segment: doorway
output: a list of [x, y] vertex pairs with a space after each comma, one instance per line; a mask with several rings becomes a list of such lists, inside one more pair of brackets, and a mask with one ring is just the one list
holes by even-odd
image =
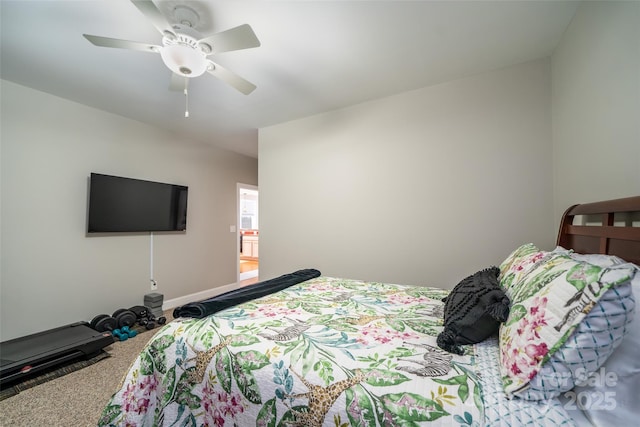
[[237, 265], [238, 283], [241, 285], [246, 285], [258, 282], [259, 270], [259, 194], [257, 186], [239, 183], [237, 186], [237, 225], [237, 240], [238, 244], [237, 253]]

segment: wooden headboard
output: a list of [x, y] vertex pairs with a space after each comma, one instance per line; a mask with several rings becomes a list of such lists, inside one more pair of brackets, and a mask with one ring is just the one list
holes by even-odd
[[[640, 265], [640, 224], [634, 227], [632, 216], [640, 214], [640, 196], [591, 203], [574, 205], [566, 210], [561, 221], [558, 237], [557, 244], [566, 248], [570, 248], [579, 253], [594, 253], [615, 255], [625, 260]], [[574, 225], [574, 218], [579, 215], [588, 216], [587, 225]], [[591, 221], [600, 223], [592, 226]], [[640, 222], [640, 216], [634, 220]], [[599, 220], [594, 217], [600, 216]]]

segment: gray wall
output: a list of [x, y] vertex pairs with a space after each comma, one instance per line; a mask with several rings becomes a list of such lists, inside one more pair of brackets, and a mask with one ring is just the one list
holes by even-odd
[[186, 234], [155, 233], [154, 238], [154, 272], [165, 301], [235, 283], [237, 255], [236, 233], [229, 233], [229, 225], [236, 223], [236, 183], [257, 184], [257, 160], [189, 141], [178, 141], [171, 135], [141, 123], [74, 103], [2, 80], [1, 157], [1, 339], [5, 340], [81, 320], [89, 320], [97, 314], [142, 303], [143, 295], [150, 292], [150, 236], [146, 234], [86, 237], [87, 183], [91, 171], [189, 186], [188, 227]]
[[572, 204], [612, 198], [640, 195], [640, 2], [584, 2], [579, 8], [564, 36], [552, 57], [552, 104], [553, 118], [555, 217], [559, 220], [564, 209]]
[[550, 65], [548, 60], [540, 60], [485, 74], [421, 89], [331, 112], [262, 129], [259, 133], [259, 163], [261, 235], [261, 279], [268, 278], [299, 268], [316, 267], [325, 275], [450, 288], [467, 275], [477, 270], [500, 262], [519, 244], [530, 241], [548, 249], [554, 244], [550, 96]]
[[330, 275], [448, 287], [473, 270], [500, 261], [516, 244], [531, 241], [546, 249], [553, 247], [561, 213], [571, 204], [640, 194], [640, 2], [583, 2], [550, 60], [534, 62], [267, 128], [260, 131], [261, 246], [261, 277], [266, 278], [295, 268], [316, 267]]

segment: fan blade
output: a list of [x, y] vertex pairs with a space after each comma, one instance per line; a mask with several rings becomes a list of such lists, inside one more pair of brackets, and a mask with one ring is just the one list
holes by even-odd
[[198, 44], [206, 43], [212, 47], [212, 53], [218, 53], [230, 51], [246, 49], [260, 46], [260, 42], [251, 28], [247, 23], [239, 26], [204, 38], [198, 41]]
[[175, 73], [171, 73], [171, 78], [170, 82], [169, 89], [173, 91], [183, 91], [188, 88], [189, 78], [187, 77], [182, 76]]
[[174, 31], [168, 21], [151, 0], [131, 0], [134, 5], [139, 9], [158, 31], [163, 35], [168, 31], [172, 34], [175, 34]]
[[219, 65], [209, 60], [209, 67], [207, 68], [207, 72], [225, 82], [241, 92], [246, 95], [252, 92], [256, 87], [255, 85], [234, 73]]
[[153, 52], [158, 53], [161, 47], [154, 45], [138, 42], [112, 38], [83, 34], [83, 35], [88, 41], [97, 46], [102, 47], [119, 48], [139, 51], [148, 52]]

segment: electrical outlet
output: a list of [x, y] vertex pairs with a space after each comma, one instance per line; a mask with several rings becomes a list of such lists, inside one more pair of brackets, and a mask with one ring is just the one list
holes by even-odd
[[157, 290], [157, 282], [155, 280], [151, 279], [151, 287], [150, 285], [151, 290]]

